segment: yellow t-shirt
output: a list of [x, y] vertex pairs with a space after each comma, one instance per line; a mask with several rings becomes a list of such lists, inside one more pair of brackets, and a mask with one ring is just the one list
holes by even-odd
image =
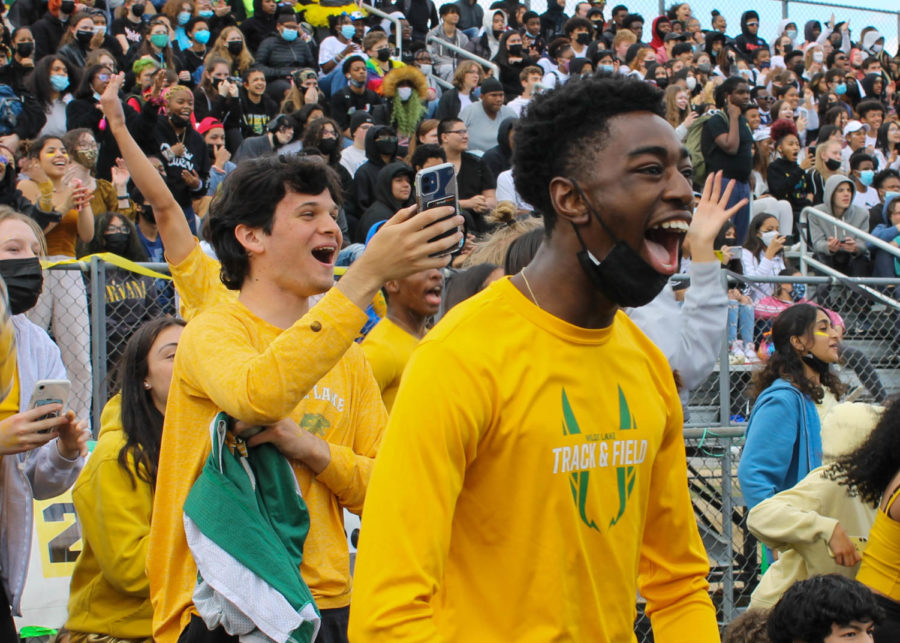
[[189, 321], [201, 311], [220, 303], [237, 301], [238, 291], [226, 288], [220, 277], [221, 264], [203, 252], [197, 241], [194, 248], [180, 264], [169, 263], [170, 270], [174, 285], [180, 297], [182, 318]]
[[20, 384], [19, 380], [18, 369], [15, 367], [12, 386], [8, 395], [0, 403], [0, 420], [4, 420], [18, 413], [20, 404]]
[[476, 641], [480, 642], [634, 641], [635, 596], [639, 587], [657, 639], [668, 643], [720, 641], [715, 612], [708, 594], [708, 560], [697, 529], [688, 488], [681, 408], [670, 368], [662, 354], [621, 311], [608, 329], [592, 330], [575, 327], [539, 309], [505, 278], [452, 310], [417, 346], [405, 372], [368, 492], [356, 568], [349, 640], [357, 642]]
[[386, 408], [390, 412], [400, 384], [400, 380], [407, 363], [413, 351], [419, 340], [385, 316], [367, 335], [361, 345], [368, 361], [371, 366], [377, 383], [381, 391], [383, 400]]
[[331, 463], [316, 477], [303, 465], [295, 464], [294, 469], [312, 520], [300, 570], [320, 608], [344, 607], [350, 603], [349, 554], [343, 529], [342, 507], [360, 514], [375, 456], [387, 418], [376, 383], [355, 338], [367, 315], [334, 287], [307, 314], [288, 329], [280, 330], [255, 316], [239, 302], [220, 304], [197, 315], [186, 327], [176, 355], [165, 420], [148, 556], [151, 597], [154, 608], [154, 638], [163, 643], [174, 643], [190, 619], [197, 570], [185, 540], [182, 506], [210, 451], [208, 424], [219, 410], [248, 423], [266, 425], [290, 416], [299, 426], [324, 438], [330, 443]]
[[150, 639], [152, 631], [152, 607], [150, 602], [146, 563], [152, 508], [152, 492], [149, 484], [136, 476], [133, 459], [128, 459], [130, 476], [118, 462], [118, 454], [126, 442], [121, 419], [121, 398], [117, 395], [109, 400], [101, 417], [101, 432], [98, 442], [73, 488], [73, 499], [81, 527], [84, 547], [76, 562], [71, 582], [66, 628], [76, 632], [102, 634], [125, 639]]

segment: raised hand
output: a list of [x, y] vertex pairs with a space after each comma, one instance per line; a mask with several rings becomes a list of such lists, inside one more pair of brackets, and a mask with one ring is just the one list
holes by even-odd
[[722, 187], [722, 171], [708, 175], [700, 201], [695, 210], [686, 238], [689, 241], [692, 255], [694, 261], [716, 261], [713, 245], [716, 237], [724, 224], [739, 211], [748, 201], [745, 197], [729, 208], [728, 203], [735, 184], [734, 180], [729, 181], [723, 192]]

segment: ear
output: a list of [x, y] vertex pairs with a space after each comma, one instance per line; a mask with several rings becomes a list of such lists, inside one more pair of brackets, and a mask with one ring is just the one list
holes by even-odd
[[562, 220], [575, 224], [585, 224], [590, 217], [586, 206], [570, 180], [562, 177], [554, 177], [551, 181], [549, 187], [551, 202], [558, 217]]
[[791, 346], [799, 353], [805, 353], [809, 350], [802, 338], [798, 336], [792, 336], [790, 339]]
[[389, 280], [385, 282], [384, 287], [388, 294], [394, 294], [398, 293], [400, 289], [400, 283], [396, 280]]
[[242, 247], [246, 250], [248, 254], [261, 254], [265, 249], [265, 245], [262, 238], [264, 234], [261, 228], [251, 227], [244, 224], [239, 224], [234, 231], [235, 238]]

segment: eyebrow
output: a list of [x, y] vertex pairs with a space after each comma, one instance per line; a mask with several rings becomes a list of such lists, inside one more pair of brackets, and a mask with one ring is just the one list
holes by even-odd
[[159, 348], [157, 352], [161, 353], [165, 350], [171, 347], [176, 347], [177, 349], [178, 342], [171, 342]]
[[[646, 154], [664, 157], [668, 156], [669, 150], [662, 146], [645, 146], [631, 151], [626, 155], [630, 158], [632, 158]], [[690, 156], [690, 152], [686, 147], [682, 146], [679, 150], [679, 160], [682, 160]]]

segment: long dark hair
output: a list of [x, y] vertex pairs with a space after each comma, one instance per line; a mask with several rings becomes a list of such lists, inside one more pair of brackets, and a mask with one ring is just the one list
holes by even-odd
[[832, 478], [849, 489], [852, 496], [856, 496], [874, 506], [878, 506], [884, 493], [889, 490], [888, 485], [900, 469], [900, 400], [895, 399], [885, 410], [876, 426], [865, 441], [854, 451], [839, 457], [831, 469]]
[[107, 65], [98, 63], [87, 68], [73, 96], [78, 99], [87, 99], [92, 98], [94, 91], [92, 83], [95, 76], [104, 70], [112, 77], [112, 72]]
[[118, 454], [118, 463], [128, 473], [135, 489], [136, 482], [128, 466], [129, 458], [133, 462], [137, 477], [155, 488], [164, 418], [154, 404], [149, 390], [143, 385], [149, 371], [147, 354], [162, 331], [173, 326], [184, 326], [185, 322], [177, 318], [164, 317], [145, 322], [132, 336], [127, 343], [118, 368], [118, 382], [121, 393], [121, 419], [126, 442]]
[[120, 213], [108, 211], [96, 217], [94, 235], [91, 241], [83, 244], [78, 244], [77, 253], [79, 257], [96, 253], [109, 252], [106, 247], [105, 232], [112, 219], [117, 218], [129, 229], [129, 235], [128, 246], [122, 256], [127, 259], [136, 262], [148, 262], [148, 256], [137, 234], [135, 224], [126, 216]]
[[36, 62], [35, 67], [27, 82], [27, 88], [45, 110], [49, 107], [53, 90], [50, 84], [50, 69], [54, 62], [61, 61], [66, 67], [69, 80], [69, 87], [59, 94], [63, 95], [67, 92], [73, 92], [80, 82], [80, 74], [77, 68], [64, 58], [54, 55], [47, 55]]
[[830, 369], [820, 376], [820, 384], [815, 384], [806, 377], [803, 362], [790, 342], [792, 337], [812, 338], [817, 315], [822, 308], [809, 304], [796, 304], [786, 309], [777, 316], [772, 326], [771, 339], [774, 350], [763, 368], [754, 375], [749, 396], [754, 400], [777, 379], [781, 378], [788, 381], [803, 393], [819, 404], [824, 397], [824, 387], [828, 387], [837, 398], [842, 394], [843, 386], [838, 378]]
[[742, 246], [751, 252], [754, 257], [759, 258], [760, 253], [765, 252], [766, 248], [759, 236], [760, 229], [765, 221], [769, 219], [773, 219], [778, 220], [776, 216], [769, 213], [764, 212], [756, 215], [751, 221], [748, 227], [747, 236]]
[[335, 145], [328, 157], [328, 165], [335, 167], [339, 164], [341, 156], [340, 142], [341, 138], [341, 129], [338, 123], [330, 118], [322, 117], [307, 124], [303, 131], [302, 140], [304, 148], [310, 147], [319, 148], [325, 126], [330, 124], [336, 134]]

